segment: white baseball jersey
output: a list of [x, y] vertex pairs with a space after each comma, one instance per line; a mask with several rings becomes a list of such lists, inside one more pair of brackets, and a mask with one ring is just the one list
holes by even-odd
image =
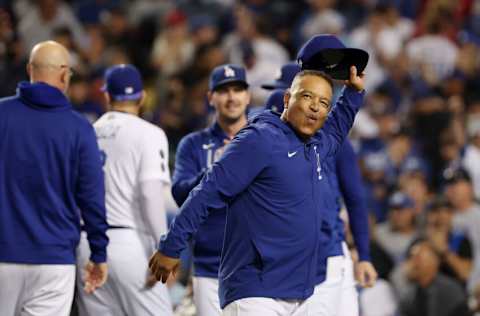
[[158, 193], [155, 188], [146, 189], [146, 183], [170, 184], [170, 176], [168, 166], [168, 143], [164, 132], [159, 128], [131, 114], [113, 111], [102, 116], [94, 125], [99, 145], [104, 161], [107, 219], [108, 225], [128, 228], [111, 227], [107, 232], [110, 241], [107, 250], [108, 256], [109, 276], [105, 285], [89, 295], [85, 294], [82, 289], [84, 276], [82, 266], [90, 254], [85, 234], [82, 234], [77, 254], [78, 274], [77, 280], [78, 292], [77, 303], [80, 316], [92, 316], [143, 315], [148, 316], [161, 315], [168, 316], [172, 315], [172, 308], [166, 286], [159, 282], [152, 287], [146, 287], [148, 273], [148, 260], [155, 248], [154, 242], [157, 236], [152, 236], [153, 231], [147, 227], [153, 223], [147, 222], [149, 213], [157, 213], [158, 231], [166, 232], [166, 217], [164, 205], [144, 207], [146, 191], [153, 197], [164, 194], [162, 186], [158, 186]]
[[151, 180], [161, 180], [170, 185], [170, 174], [168, 166], [168, 142], [165, 134], [162, 129], [134, 115], [122, 112], [112, 111], [102, 116], [94, 125], [100, 149], [101, 149], [104, 161], [107, 217], [108, 224], [114, 226], [126, 226], [142, 231], [147, 231], [142, 217], [139, 213], [140, 209], [139, 186], [141, 182]]

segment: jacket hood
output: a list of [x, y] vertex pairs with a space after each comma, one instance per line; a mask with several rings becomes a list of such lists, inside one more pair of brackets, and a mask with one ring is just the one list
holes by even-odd
[[269, 123], [287, 132], [294, 132], [294, 131], [288, 124], [281, 120], [280, 115], [270, 110], [264, 110], [253, 117], [248, 121], [251, 123], [260, 123], [264, 122]]
[[71, 106], [66, 96], [57, 88], [42, 82], [31, 83], [24, 81], [19, 83], [17, 88], [17, 92], [20, 98], [24, 100], [27, 104], [33, 107], [43, 109], [63, 109], [70, 108]]
[[217, 137], [222, 140], [224, 139], [228, 139], [228, 137], [219, 124], [218, 121], [215, 121], [212, 125], [208, 127], [209, 131], [216, 137]]

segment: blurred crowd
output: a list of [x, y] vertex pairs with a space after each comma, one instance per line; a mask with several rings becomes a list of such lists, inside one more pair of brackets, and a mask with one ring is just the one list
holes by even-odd
[[[53, 38], [64, 45], [72, 52], [74, 74], [69, 92], [70, 99], [75, 108], [93, 121], [106, 111], [101, 90], [104, 69], [114, 64], [131, 63], [141, 69], [149, 98], [141, 116], [165, 129], [173, 158], [178, 141], [188, 133], [204, 127], [211, 122], [211, 110], [205, 98], [210, 71], [217, 65], [228, 62], [245, 65], [253, 96], [251, 107], [261, 107], [269, 93], [259, 86], [276, 78], [281, 66], [294, 59], [299, 48], [312, 34], [334, 33], [348, 45], [369, 51], [370, 59], [367, 69], [367, 102], [357, 118], [351, 136], [362, 168], [371, 219], [372, 258], [381, 278], [374, 289], [361, 291], [362, 315], [421, 315], [427, 308], [429, 315], [462, 315], [461, 308], [480, 309], [480, 255], [480, 153], [480, 0], [274, 0], [139, 0], [135, 1], [95, 0], [62, 1], [58, 0], [0, 0], [0, 97], [14, 94], [17, 82], [28, 79], [25, 69], [29, 51], [36, 42]], [[172, 294], [180, 302], [185, 291], [180, 282], [172, 285]], [[383, 314], [367, 312], [373, 307], [377, 309], [385, 309]], [[440, 306], [434, 312], [431, 306]]]

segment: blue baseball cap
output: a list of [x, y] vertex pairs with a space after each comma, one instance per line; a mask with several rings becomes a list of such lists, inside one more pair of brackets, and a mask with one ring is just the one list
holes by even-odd
[[296, 63], [291, 62], [286, 64], [281, 67], [280, 74], [277, 79], [272, 82], [261, 85], [262, 88], [267, 90], [280, 89], [285, 89], [290, 88], [291, 84], [297, 73], [301, 71], [300, 66]]
[[122, 64], [110, 67], [106, 70], [104, 75], [105, 83], [101, 90], [108, 92], [112, 99], [118, 101], [138, 100], [142, 97], [143, 89], [143, 85], [140, 73], [135, 66], [128, 64]]
[[281, 114], [283, 113], [284, 107], [284, 99], [285, 89], [275, 89], [269, 96], [266, 101], [265, 106], [265, 110], [270, 110], [276, 113]]
[[246, 79], [246, 73], [245, 69], [241, 66], [232, 64], [225, 64], [216, 67], [212, 72], [210, 77], [209, 86], [209, 90], [213, 91], [226, 84], [231, 83], [238, 83], [242, 85], [246, 88], [249, 86]]
[[398, 191], [391, 195], [388, 201], [388, 207], [391, 209], [402, 209], [413, 208], [415, 205], [414, 201], [407, 195], [402, 192]]
[[384, 172], [388, 167], [388, 155], [383, 151], [376, 151], [374, 152], [368, 152], [364, 154], [363, 159], [365, 167], [367, 171], [376, 172]]
[[313, 37], [304, 44], [297, 54], [297, 61], [303, 70], [309, 69], [322, 71], [329, 75], [334, 79], [343, 80], [348, 80], [350, 76], [350, 66], [356, 66], [358, 74], [363, 72], [368, 62], [369, 56], [367, 52], [363, 50], [354, 48], [347, 48], [336, 36], [329, 34], [321, 34]]

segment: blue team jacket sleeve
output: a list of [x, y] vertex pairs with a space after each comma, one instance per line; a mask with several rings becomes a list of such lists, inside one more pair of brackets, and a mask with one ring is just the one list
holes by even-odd
[[355, 153], [350, 142], [346, 139], [338, 151], [336, 162], [336, 171], [341, 192], [348, 212], [350, 225], [359, 257], [361, 261], [370, 261], [369, 239], [368, 216], [366, 197], [359, 167]]
[[107, 257], [106, 250], [108, 243], [108, 239], [106, 232], [108, 227], [106, 219], [104, 178], [100, 156], [100, 152], [97, 143], [95, 133], [92, 127], [89, 124], [80, 136], [79, 151], [80, 155], [79, 159], [78, 172], [75, 197], [77, 204], [80, 208], [91, 252], [90, 260], [97, 263], [105, 262]]
[[327, 119], [322, 129], [319, 131], [322, 143], [322, 155], [323, 157], [336, 154], [337, 150], [343, 142], [352, 126], [356, 114], [362, 105], [365, 91], [360, 92], [349, 86], [345, 86], [340, 97], [337, 102], [334, 108]]
[[199, 184], [194, 188], [181, 208], [180, 213], [171, 224], [169, 233], [163, 236], [158, 249], [164, 254], [171, 257], [178, 258], [181, 251], [187, 247], [188, 242], [201, 224], [206, 220], [210, 211], [226, 207], [229, 201], [248, 187], [255, 177], [266, 167], [271, 155], [271, 144], [265, 137], [264, 132], [253, 126], [249, 126], [240, 131], [226, 148], [220, 160], [213, 164], [212, 168], [207, 172]]
[[199, 169], [198, 163], [194, 159], [195, 155], [194, 151], [193, 140], [191, 137], [187, 137], [180, 141], [176, 155], [175, 166], [172, 184], [172, 194], [178, 206], [180, 206], [185, 202], [190, 192], [200, 181], [205, 173], [204, 170]]

